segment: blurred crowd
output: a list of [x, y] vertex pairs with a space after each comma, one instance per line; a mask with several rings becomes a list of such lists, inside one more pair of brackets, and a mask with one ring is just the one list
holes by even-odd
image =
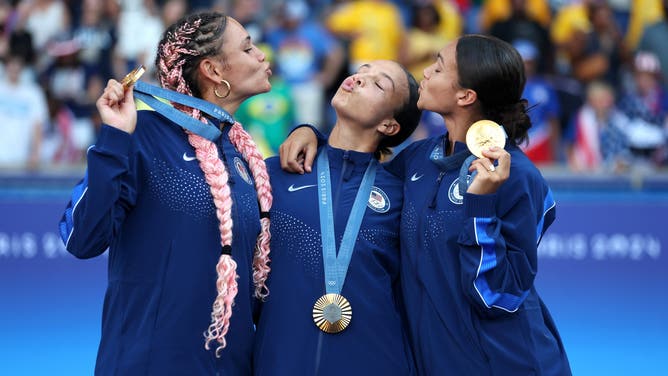
[[[232, 16], [242, 23], [273, 64], [272, 91], [248, 99], [235, 116], [253, 135], [266, 156], [274, 154], [290, 129], [296, 124], [311, 123], [326, 132], [333, 126], [334, 116], [328, 102], [343, 78], [364, 62], [376, 59], [391, 59], [404, 63], [419, 81], [423, 72], [443, 46], [463, 33], [491, 34], [512, 44], [524, 59], [527, 77], [525, 92], [533, 125], [523, 150], [540, 166], [564, 166], [575, 172], [623, 173], [638, 170], [648, 172], [665, 171], [668, 165], [668, 0], [394, 0], [337, 1], [333, 0], [112, 0], [0, 0], [0, 172], [83, 168], [86, 149], [93, 143], [101, 124], [94, 105], [108, 78], [120, 78], [141, 63], [149, 70], [143, 79], [153, 81], [155, 49], [164, 29], [187, 12], [213, 8]], [[413, 140], [444, 132], [443, 119], [427, 111]]]

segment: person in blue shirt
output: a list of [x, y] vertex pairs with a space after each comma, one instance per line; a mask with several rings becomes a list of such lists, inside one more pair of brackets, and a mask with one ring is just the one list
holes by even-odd
[[[571, 375], [570, 366], [557, 328], [534, 284], [537, 271], [537, 248], [542, 236], [555, 218], [555, 203], [550, 188], [538, 170], [518, 146], [526, 138], [531, 122], [527, 114], [527, 102], [521, 98], [525, 77], [521, 57], [511, 45], [496, 38], [482, 35], [465, 35], [444, 47], [433, 64], [426, 69], [420, 87], [419, 108], [442, 114], [446, 127], [446, 134], [413, 143], [393, 159], [386, 168], [404, 180], [404, 199], [401, 220], [401, 287], [409, 328], [410, 339], [419, 375]], [[484, 118], [502, 124], [507, 137], [504, 148], [494, 146], [482, 150], [483, 157], [471, 160], [465, 140], [467, 131], [472, 124]], [[300, 139], [282, 147], [282, 166], [298, 171], [310, 170], [310, 161], [296, 155], [314, 147], [305, 145], [303, 135], [313, 135], [305, 128], [294, 134]]]
[[[251, 375], [254, 300], [267, 295], [265, 283], [268, 272], [269, 226], [268, 213], [272, 200], [266, 167], [251, 138], [230, 116], [246, 98], [270, 90], [270, 69], [264, 55], [252, 42], [246, 31], [236, 20], [219, 13], [208, 12], [186, 16], [168, 28], [159, 43], [156, 65], [163, 92], [198, 102], [192, 105], [174, 100], [170, 111], [137, 110], [134, 101], [141, 82], [133, 90], [111, 79], [96, 104], [103, 123], [98, 140], [87, 152], [88, 167], [83, 180], [75, 187], [60, 224], [61, 235], [69, 252], [82, 259], [98, 256], [109, 249], [108, 285], [103, 306], [102, 330], [95, 371], [95, 375]], [[186, 119], [180, 124], [171, 120], [175, 113]]]
[[273, 26], [266, 34], [266, 41], [275, 52], [275, 65], [277, 72], [287, 83], [294, 101], [297, 123], [306, 123], [315, 124], [321, 129], [331, 129], [324, 124], [325, 116], [325, 96], [328, 89], [336, 84], [336, 80], [344, 62], [344, 50], [340, 43], [310, 11], [308, 3], [303, 0], [288, 0], [277, 6], [272, 17], [275, 21]]
[[[399, 288], [400, 259], [399, 240], [403, 182], [378, 165], [377, 160], [388, 148], [398, 145], [411, 134], [419, 122], [420, 112], [417, 108], [418, 84], [409, 72], [394, 61], [378, 60], [361, 66], [357, 72], [345, 79], [331, 100], [337, 119], [327, 144], [319, 147], [317, 174], [298, 175], [282, 171], [278, 157], [267, 159], [267, 165], [273, 186], [274, 202], [271, 210], [272, 226], [272, 271], [267, 284], [271, 294], [262, 305], [257, 331], [254, 358], [254, 375], [412, 375], [415, 371], [408, 344]], [[327, 318], [327, 308], [342, 308], [342, 318]], [[330, 305], [337, 299], [343, 301], [342, 306]], [[317, 304], [327, 300], [320, 312]], [[346, 309], [350, 310], [351, 317], [345, 318]]]

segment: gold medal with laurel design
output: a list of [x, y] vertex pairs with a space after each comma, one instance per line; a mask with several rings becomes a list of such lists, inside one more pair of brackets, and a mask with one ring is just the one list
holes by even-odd
[[122, 79], [121, 83], [124, 87], [126, 89], [134, 85], [145, 72], [145, 68], [141, 64], [140, 66], [136, 68], [130, 72]]
[[350, 304], [346, 298], [338, 294], [330, 293], [322, 296], [315, 302], [312, 313], [314, 322], [317, 327], [324, 332], [332, 334], [341, 332], [348, 326], [352, 318], [352, 309]]
[[501, 148], [505, 147], [506, 135], [501, 125], [491, 120], [480, 120], [471, 125], [466, 134], [466, 143], [469, 150], [478, 158], [484, 158], [482, 151], [487, 149], [492, 146], [496, 146]]

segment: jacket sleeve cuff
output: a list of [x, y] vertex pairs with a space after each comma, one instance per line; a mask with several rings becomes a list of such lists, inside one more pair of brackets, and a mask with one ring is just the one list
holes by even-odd
[[117, 154], [125, 156], [129, 155], [131, 147], [131, 134], [103, 123], [95, 148], [101, 152], [108, 154]]
[[466, 193], [463, 200], [465, 217], [491, 218], [496, 216], [496, 208], [497, 194], [481, 195]]
[[288, 136], [293, 133], [296, 129], [304, 127], [308, 127], [312, 130], [315, 135], [317, 139], [318, 148], [319, 147], [320, 147], [327, 144], [328, 138], [328, 137], [321, 132], [314, 126], [310, 124], [306, 123], [304, 123], [296, 126], [289, 132]]

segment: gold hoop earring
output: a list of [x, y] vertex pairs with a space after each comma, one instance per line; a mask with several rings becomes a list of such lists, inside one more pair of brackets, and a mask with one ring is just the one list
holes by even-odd
[[222, 95], [217, 91], [217, 87], [215, 90], [214, 88], [214, 93], [217, 97], [222, 99], [226, 98], [230, 95], [231, 91], [231, 87], [229, 82], [226, 80], [222, 80], [221, 83], [225, 85], [227, 89], [227, 92], [223, 95]]

